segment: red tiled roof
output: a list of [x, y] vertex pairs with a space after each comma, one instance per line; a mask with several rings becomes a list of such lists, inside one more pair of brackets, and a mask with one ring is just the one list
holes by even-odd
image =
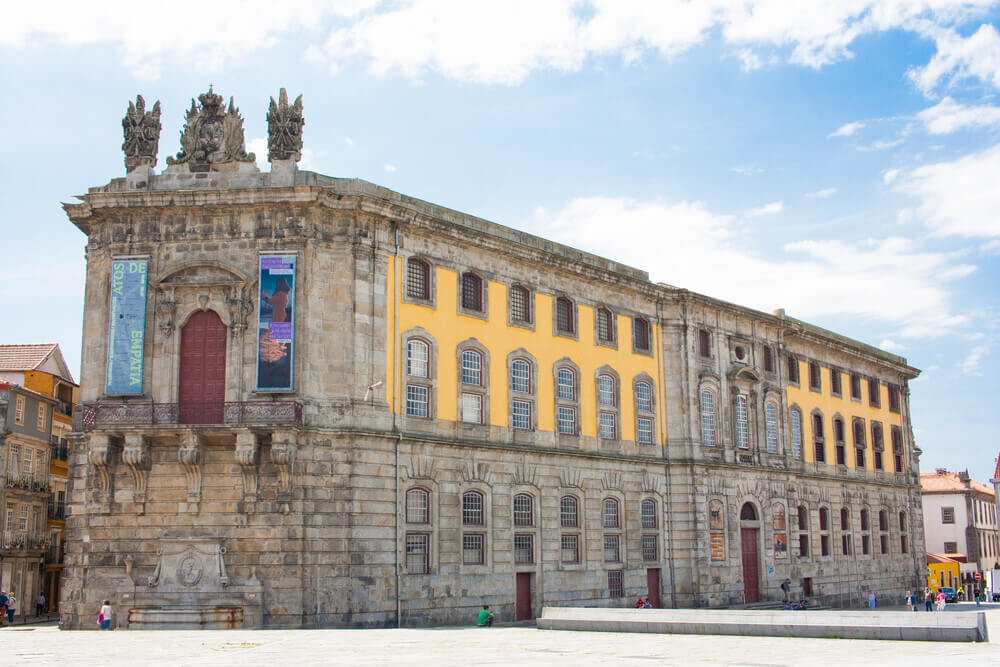
[[995, 495], [994, 489], [977, 481], [969, 479], [968, 485], [960, 479], [957, 473], [950, 472], [936, 473], [920, 473], [922, 493], [963, 492], [969, 490], [977, 491], [991, 495]]
[[0, 370], [21, 371], [28, 371], [37, 369], [52, 353], [59, 346], [53, 342], [52, 344], [22, 344], [0, 345]]
[[926, 560], [927, 564], [941, 564], [954, 563], [959, 562], [943, 554], [938, 554], [926, 553]]

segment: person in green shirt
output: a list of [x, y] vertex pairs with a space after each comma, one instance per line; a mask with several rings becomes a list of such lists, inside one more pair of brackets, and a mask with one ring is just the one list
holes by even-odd
[[488, 605], [484, 605], [483, 609], [479, 613], [477, 622], [478, 626], [482, 627], [486, 627], [491, 626], [494, 618], [494, 614], [490, 611]]

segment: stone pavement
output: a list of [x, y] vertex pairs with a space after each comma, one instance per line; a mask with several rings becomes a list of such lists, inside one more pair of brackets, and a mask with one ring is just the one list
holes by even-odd
[[[995, 604], [988, 613], [995, 642], [974, 644], [671, 635], [544, 631], [532, 627], [456, 628], [384, 630], [262, 630], [129, 632], [61, 631], [52, 624], [0, 629], [0, 665], [98, 664], [103, 665], [293, 665], [332, 664], [373, 666], [386, 665], [495, 665], [532, 664], [585, 666], [615, 664], [716, 665], [768, 667], [790, 665], [905, 665], [926, 664], [973, 665], [1000, 664], [1000, 611]], [[970, 605], [949, 605], [949, 613], [975, 609]]]

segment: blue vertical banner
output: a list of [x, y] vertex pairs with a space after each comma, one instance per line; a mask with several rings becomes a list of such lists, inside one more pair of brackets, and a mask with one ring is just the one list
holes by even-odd
[[144, 335], [145, 331], [148, 259], [133, 260], [112, 260], [111, 291], [108, 334], [108, 345], [105, 394], [136, 395], [143, 392]]
[[293, 387], [294, 331], [296, 263], [296, 256], [268, 255], [260, 257], [259, 276], [258, 345], [257, 389], [261, 391], [291, 391]]

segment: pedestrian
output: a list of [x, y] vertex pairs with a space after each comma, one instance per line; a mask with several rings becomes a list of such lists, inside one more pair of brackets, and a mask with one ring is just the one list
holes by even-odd
[[645, 604], [644, 599], [640, 596], [639, 596], [634, 606], [635, 608], [639, 608], [639, 609], [643, 608]]
[[643, 609], [651, 609], [652, 607], [650, 600], [648, 598], [645, 601]]
[[876, 607], [877, 600], [876, 596], [874, 592], [870, 590], [868, 597], [868, 603], [870, 610], [874, 610]]
[[36, 616], [40, 617], [43, 612], [45, 604], [45, 597], [43, 593], [39, 593], [38, 597], [36, 599]]
[[924, 597], [925, 603], [925, 611], [929, 612], [933, 611], [934, 595], [929, 587], [925, 587]]
[[478, 615], [477, 622], [478, 627], [491, 627], [494, 619], [494, 614], [490, 611], [488, 605], [484, 605]]
[[13, 624], [14, 620], [14, 616], [17, 610], [17, 600], [13, 589], [8, 596], [6, 607], [7, 607], [7, 614], [9, 623]]
[[790, 579], [786, 578], [781, 584], [780, 587], [783, 592], [784, 602], [789, 602], [790, 586]]
[[906, 598], [905, 598], [907, 606], [909, 611], [916, 611], [915, 604], [915, 598], [912, 592], [908, 590], [906, 594]]
[[958, 599], [961, 600], [965, 599], [965, 592], [964, 588], [960, 587], [959, 587], [957, 591]]
[[937, 604], [937, 611], [945, 611], [946, 607], [946, 597], [943, 591], [939, 590], [936, 598]]
[[104, 600], [99, 613], [99, 626], [101, 630], [110, 630], [112, 615], [112, 611], [109, 600]]
[[976, 605], [976, 606], [980, 608], [982, 600], [986, 597], [984, 592], [981, 592], [976, 594], [976, 599], [975, 597]]
[[5, 591], [0, 590], [0, 627], [4, 626], [3, 625], [3, 620], [6, 615], [6, 607], [8, 599]]

